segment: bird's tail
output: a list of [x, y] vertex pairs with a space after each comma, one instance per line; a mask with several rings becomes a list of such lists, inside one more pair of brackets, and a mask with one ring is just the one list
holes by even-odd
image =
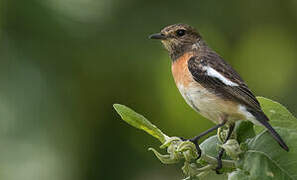
[[288, 147], [280, 136], [273, 128], [269, 123], [268, 120], [269, 120], [267, 116], [261, 111], [256, 111], [258, 112], [252, 111], [254, 112], [251, 112], [262, 125], [266, 127], [269, 132], [272, 136], [279, 144], [284, 150], [289, 151], [289, 148]]

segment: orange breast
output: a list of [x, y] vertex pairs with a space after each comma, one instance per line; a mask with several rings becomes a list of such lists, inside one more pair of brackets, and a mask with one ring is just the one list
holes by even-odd
[[174, 79], [176, 83], [177, 84], [181, 84], [185, 87], [186, 87], [190, 84], [189, 83], [193, 82], [193, 78], [188, 69], [188, 65], [187, 61], [190, 59], [193, 54], [191, 53], [185, 53], [184, 55], [180, 57], [172, 63], [172, 72]]
[[177, 86], [180, 92], [188, 104], [193, 108], [201, 113], [205, 117], [211, 120], [216, 123], [221, 123], [223, 119], [221, 118], [227, 116], [232, 121], [240, 119], [244, 119], [241, 114], [238, 113], [238, 103], [228, 100], [222, 98], [209, 91], [201, 85], [194, 80], [191, 73], [188, 69], [188, 60], [194, 55], [191, 53], [187, 53], [182, 56], [172, 63], [172, 73]]

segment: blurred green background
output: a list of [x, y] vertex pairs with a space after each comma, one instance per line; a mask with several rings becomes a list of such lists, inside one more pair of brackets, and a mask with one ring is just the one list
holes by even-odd
[[183, 177], [178, 165], [164, 166], [146, 148], [160, 146], [159, 142], [146, 134], [125, 124], [112, 108], [112, 103], [121, 103], [129, 106], [145, 116], [169, 135], [191, 137], [214, 125], [196, 113], [187, 106], [176, 88], [170, 72], [170, 61], [166, 51], [162, 48], [159, 42], [149, 40], [147, 36], [158, 31], [165, 26], [174, 23], [187, 23], [197, 28], [211, 47], [224, 57], [242, 76], [256, 95], [268, 97], [285, 105], [292, 113], [297, 114], [297, 98], [296, 94], [297, 84], [297, 0], [258, 0], [242, 1], [235, 0], [225, 1], [212, 0], [188, 1], [174, 0], [169, 1], [143, 0], [0, 0], [0, 163], [0, 179], [11, 180], [86, 180], [117, 180], [177, 180]]

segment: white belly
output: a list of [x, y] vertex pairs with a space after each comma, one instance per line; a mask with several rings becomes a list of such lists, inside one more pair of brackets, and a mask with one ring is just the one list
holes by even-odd
[[197, 84], [192, 85], [190, 84], [187, 88], [180, 84], [177, 84], [179, 90], [182, 95], [188, 104], [194, 109], [202, 115], [208, 119], [211, 120], [215, 123], [221, 123], [224, 117], [228, 116], [228, 120], [232, 120], [233, 121], [241, 119], [246, 119], [245, 114], [240, 113], [238, 104], [235, 103], [230, 101], [226, 101], [216, 96], [212, 93], [208, 91], [203, 87], [201, 86], [197, 86]]

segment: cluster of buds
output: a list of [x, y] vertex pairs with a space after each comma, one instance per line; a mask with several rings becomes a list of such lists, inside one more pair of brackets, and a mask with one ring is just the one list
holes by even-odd
[[[178, 137], [166, 137], [164, 143], [159, 148], [163, 149], [167, 148], [167, 154], [161, 154], [153, 148], [149, 148], [149, 150], [153, 151], [156, 156], [162, 163], [167, 164], [174, 164], [184, 160], [184, 164], [182, 168], [183, 172], [186, 177], [184, 180], [197, 179], [201, 178], [209, 173], [211, 173], [218, 163], [216, 158], [206, 154], [202, 151], [201, 157], [198, 160], [198, 154], [195, 145], [189, 141], [185, 141]], [[235, 160], [239, 158], [238, 157], [242, 152], [238, 143], [235, 139], [230, 139], [224, 144], [218, 145], [218, 147], [224, 148], [228, 156]], [[223, 166], [227, 168], [234, 168], [235, 166], [233, 160], [222, 160]], [[220, 133], [223, 136], [225, 130], [220, 130], [218, 134], [219, 140], [224, 138], [224, 137], [220, 137]]]

